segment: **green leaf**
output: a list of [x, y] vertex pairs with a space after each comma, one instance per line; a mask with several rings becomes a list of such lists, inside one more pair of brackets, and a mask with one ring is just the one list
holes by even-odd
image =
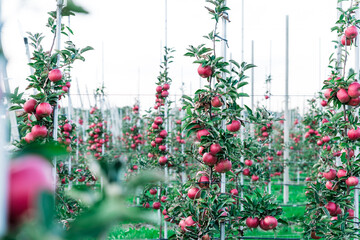
[[88, 46], [86, 47], [82, 49], [81, 48], [80, 54], [84, 53], [85, 52], [90, 50], [94, 50], [94, 48], [90, 46]]

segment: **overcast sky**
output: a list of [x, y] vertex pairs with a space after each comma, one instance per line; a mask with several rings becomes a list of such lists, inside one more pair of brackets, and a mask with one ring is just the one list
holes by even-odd
[[[78, 15], [69, 20], [75, 34], [71, 38], [77, 46], [82, 47], [89, 45], [94, 47], [95, 51], [85, 53], [86, 62], [79, 62], [74, 66], [73, 78], [78, 80], [82, 94], [86, 93], [85, 86], [87, 86], [90, 93], [102, 83], [102, 45], [104, 50], [104, 79], [111, 104], [119, 106], [132, 105], [140, 92], [142, 106], [148, 108], [154, 104], [155, 82], [158, 75], [161, 52], [164, 42], [164, 0], [97, 0], [76, 0], [91, 13], [87, 15]], [[327, 68], [328, 58], [335, 48], [331, 41], [336, 39], [336, 34], [330, 31], [336, 20], [336, 8], [337, 0], [305, 0], [301, 1], [289, 0], [245, 0], [244, 43], [245, 62], [251, 62], [251, 40], [255, 42], [255, 64], [259, 67], [255, 68], [255, 88], [256, 102], [266, 105], [264, 97], [265, 90], [265, 77], [270, 71], [270, 42], [272, 42], [272, 95], [284, 95], [285, 67], [285, 16], [289, 14], [290, 22], [290, 79], [289, 90], [291, 95], [312, 95], [320, 89], [320, 79], [327, 78]], [[170, 73], [173, 83], [169, 94], [181, 95], [180, 87], [182, 80], [185, 84], [185, 93], [189, 94], [197, 89], [200, 85], [196, 64], [192, 64], [193, 59], [183, 56], [188, 45], [197, 45], [205, 41], [202, 36], [207, 34], [213, 29], [213, 22], [204, 7], [206, 4], [204, 0], [168, 0], [168, 46], [176, 49], [174, 62], [171, 66]], [[2, 35], [5, 53], [9, 61], [8, 72], [12, 88], [19, 86], [24, 89], [29, 71], [22, 36], [26, 32], [42, 32], [48, 37], [44, 42], [45, 48], [49, 48], [52, 39], [46, 26], [48, 16], [47, 12], [56, 9], [56, 0], [3, 0], [3, 19], [5, 23]], [[241, 62], [241, 0], [228, 0], [228, 6], [232, 9], [229, 13], [231, 23], [228, 24], [229, 58], [231, 53], [233, 59]], [[307, 96], [291, 97], [290, 106], [302, 108], [302, 104]], [[271, 109], [282, 109], [283, 97], [272, 96]], [[79, 96], [73, 96], [74, 106], [79, 106]], [[76, 83], [73, 83], [72, 93], [77, 93]], [[89, 103], [87, 97], [83, 96], [84, 105]], [[244, 90], [249, 93], [250, 85]], [[63, 21], [68, 22], [67, 16]]]

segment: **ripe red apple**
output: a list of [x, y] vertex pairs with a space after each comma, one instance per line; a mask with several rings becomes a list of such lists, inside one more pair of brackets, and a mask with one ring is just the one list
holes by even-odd
[[243, 170], [243, 175], [248, 176], [250, 175], [250, 170], [246, 168], [244, 169]]
[[345, 103], [349, 102], [350, 98], [346, 90], [346, 89], [341, 88], [341, 90], [340, 88], [336, 95], [338, 99], [341, 103]]
[[163, 91], [161, 94], [161, 96], [165, 98], [169, 95], [168, 91]]
[[358, 33], [357, 27], [355, 26], [350, 26], [345, 29], [345, 34], [346, 38], [351, 39], [355, 39], [353, 38], [357, 37]]
[[321, 103], [321, 104], [323, 107], [327, 106], [327, 101], [326, 100], [322, 100]]
[[46, 137], [48, 132], [47, 128], [45, 127], [47, 126], [45, 126], [36, 125], [32, 127], [31, 132], [33, 137], [35, 138], [42, 137]]
[[37, 207], [39, 194], [44, 191], [48, 191], [53, 192], [54, 190], [52, 171], [52, 166], [48, 161], [41, 157], [36, 155], [26, 155], [11, 162], [9, 173], [8, 202], [9, 203], [8, 210], [9, 211], [8, 215], [11, 224], [16, 224], [25, 219], [33, 217]]
[[262, 228], [264, 230], [271, 230], [275, 228], [278, 224], [278, 222], [276, 218], [272, 216], [266, 216], [266, 217], [260, 220], [260, 228]]
[[351, 98], [347, 104], [350, 106], [358, 106], [360, 102], [360, 97], [356, 97], [358, 98]]
[[36, 108], [36, 115], [38, 115], [40, 117], [45, 117], [49, 116], [52, 112], [53, 110], [50, 104], [46, 102], [42, 103], [40, 103]]
[[156, 88], [156, 92], [159, 93], [163, 92], [162, 91], [162, 86], [157, 86]]
[[62, 86], [62, 91], [66, 92], [67, 93], [69, 89], [68, 88], [67, 86]]
[[347, 186], [357, 186], [359, 182], [358, 178], [354, 176], [350, 176], [352, 177], [347, 178], [346, 183]]
[[148, 203], [143, 204], [144, 208], [149, 208], [150, 206], [151, 205], [147, 202]]
[[184, 220], [180, 220], [179, 225], [180, 226], [182, 231], [185, 231], [186, 229], [186, 225]]
[[350, 140], [356, 140], [360, 138], [360, 128], [356, 128], [358, 129], [350, 129], [347, 134]]
[[253, 162], [252, 160], [245, 160], [245, 165], [250, 166], [252, 166]]
[[210, 133], [207, 129], [203, 129], [198, 131], [197, 132], [197, 139], [200, 140], [201, 140], [202, 135], [203, 136], [207, 136], [211, 134]]
[[327, 179], [328, 180], [334, 180], [336, 177], [336, 170], [332, 169], [330, 169], [327, 173], [323, 173], [323, 177]]
[[48, 75], [49, 80], [53, 82], [57, 82], [61, 80], [62, 78], [62, 74], [60, 70], [58, 69], [54, 69], [50, 71]]
[[347, 171], [343, 169], [339, 169], [337, 173], [337, 177], [339, 178], [344, 177], [347, 175]]
[[30, 113], [34, 112], [35, 110], [35, 106], [37, 103], [38, 102], [34, 99], [28, 99], [30, 100], [26, 101], [23, 108], [25, 112]]
[[163, 121], [162, 117], [155, 117], [154, 122], [156, 125], [160, 125], [164, 122]]
[[326, 89], [324, 93], [325, 98], [328, 99], [331, 97], [332, 97], [333, 93], [333, 89]]
[[226, 127], [228, 131], [232, 132], [236, 132], [240, 129], [241, 125], [240, 121], [236, 120], [233, 120], [230, 125], [229, 123]]
[[157, 190], [155, 189], [150, 189], [149, 192], [151, 195], [155, 195], [157, 192]]
[[217, 160], [218, 160], [216, 156], [215, 156], [210, 153], [205, 153], [203, 156], [203, 160], [206, 165], [210, 166], [214, 166], [217, 162]]
[[154, 202], [153, 205], [153, 209], [157, 209], [155, 210], [160, 209], [161, 205], [161, 203], [159, 202]]
[[230, 189], [230, 194], [235, 195], [237, 196], [238, 194], [238, 190], [236, 189], [232, 189], [231, 191]]
[[161, 136], [159, 137], [166, 138], [168, 134], [166, 130], [162, 130], [163, 131], [160, 131], [159, 135]]
[[213, 155], [215, 155], [221, 151], [221, 147], [220, 144], [216, 143], [215, 143], [211, 145], [210, 148], [210, 153]]
[[248, 217], [246, 220], [246, 225], [250, 228], [257, 228], [260, 222], [259, 218], [257, 217], [251, 218], [253, 217]]
[[207, 66], [203, 67], [204, 66], [200, 65], [197, 70], [199, 75], [203, 78], [207, 78], [211, 76], [212, 74], [212, 70], [211, 66]]
[[24, 138], [24, 140], [28, 143], [29, 143], [35, 140], [35, 138], [31, 132], [29, 132], [29, 134], [28, 132]]
[[333, 185], [331, 181], [327, 181], [325, 187], [329, 190], [333, 190], [332, 187], [333, 189]]
[[160, 151], [166, 151], [166, 146], [164, 145], [160, 145], [159, 148]]
[[349, 213], [349, 217], [347, 218], [352, 219], [353, 219], [355, 214], [354, 215], [354, 210], [352, 209], [348, 209], [347, 212]]
[[350, 46], [353, 41], [352, 39], [346, 38], [346, 37], [344, 34], [341, 39], [341, 44], [344, 46]]
[[161, 156], [158, 161], [160, 165], [165, 165], [167, 162], [167, 157], [165, 156]]
[[200, 189], [196, 187], [194, 187], [188, 190], [188, 197], [191, 199], [195, 199], [200, 198], [201, 194], [200, 193]]
[[254, 182], [259, 180], [259, 176], [255, 175], [252, 175], [251, 180], [254, 181]]
[[211, 105], [214, 107], [221, 107], [223, 104], [218, 96], [215, 96], [211, 101]]
[[159, 137], [157, 138], [155, 138], [155, 143], [158, 144], [162, 143], [163, 139], [164, 138]]
[[199, 179], [198, 184], [200, 188], [205, 189], [209, 188], [209, 184], [210, 182], [208, 177], [206, 176], [201, 176]]
[[323, 142], [326, 143], [330, 141], [330, 137], [328, 136], [324, 136], [322, 139]]
[[69, 132], [72, 130], [72, 125], [68, 123], [66, 123], [65, 125], [64, 123], [63, 129], [64, 131]]
[[337, 211], [337, 205], [333, 202], [328, 202], [325, 206], [325, 208], [329, 211], [330, 215], [332, 215], [336, 213]]
[[166, 202], [167, 197], [166, 196], [162, 196], [160, 200], [162, 201], [160, 202]]
[[360, 96], [360, 84], [358, 82], [354, 82], [350, 84], [348, 88], [348, 95], [353, 98], [356, 98]]
[[231, 160], [230, 162], [228, 159], [222, 159], [224, 160], [220, 160], [215, 166], [215, 171], [221, 173], [225, 173], [231, 170], [232, 166]]
[[185, 225], [188, 226], [192, 226], [197, 222], [193, 221], [192, 216], [190, 216], [186, 218], [185, 221]]

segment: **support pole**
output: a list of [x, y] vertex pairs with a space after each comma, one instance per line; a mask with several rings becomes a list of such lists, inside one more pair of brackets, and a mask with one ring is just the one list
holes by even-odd
[[[251, 68], [251, 108], [253, 112], [255, 107], [254, 102], [254, 72], [254, 68]], [[252, 40], [251, 51], [251, 63], [254, 64], [254, 40]], [[254, 124], [250, 124], [250, 134], [253, 138], [254, 136]]]
[[289, 200], [289, 166], [287, 166], [287, 162], [289, 159], [289, 129], [290, 121], [289, 123], [290, 118], [288, 106], [289, 97], [288, 92], [289, 70], [289, 17], [287, 14], [286, 19], [286, 36], [285, 67], [285, 112], [284, 133], [284, 145], [285, 149], [284, 154], [284, 175], [283, 180], [284, 184], [283, 188], [284, 196], [283, 195], [284, 204], [287, 204]]
[[[6, 116], [6, 111], [5, 98], [1, 88], [2, 88], [1, 82], [3, 81], [5, 82], [4, 76], [0, 76], [0, 132], [3, 134], [0, 134], [0, 239], [6, 234], [7, 230], [7, 215], [8, 206], [7, 208], [8, 182], [8, 165], [7, 152], [5, 151], [6, 141], [6, 136], [8, 132], [8, 128], [7, 123], [5, 116]], [[0, 37], [0, 72], [5, 73], [6, 69], [7, 62], [3, 53], [2, 43]], [[0, 0], [0, 36], [2, 31], [2, 1]]]
[[[227, 21], [224, 17], [222, 20], [222, 37], [223, 39], [227, 39]], [[221, 193], [226, 193], [226, 173], [221, 173]], [[224, 63], [226, 60], [227, 62], [227, 43], [226, 41], [222, 41], [222, 55]], [[225, 226], [225, 222], [221, 222], [220, 225], [220, 238], [221, 240], [225, 240], [226, 232]], [[222, 122], [222, 128], [226, 130], [226, 125], [224, 119]], [[225, 0], [224, 4], [226, 7], [226, 2], [228, 2]], [[226, 105], [223, 105], [223, 109], [225, 106]]]
[[[241, 18], [242, 18], [241, 25], [241, 39], [242, 37], [241, 46], [241, 63], [244, 62], [244, 0], [242, 0], [242, 9]], [[242, 173], [240, 175], [240, 182], [241, 188], [240, 195], [241, 199], [243, 199], [244, 193], [243, 194], [244, 177]], [[241, 143], [243, 143], [245, 138], [245, 128], [241, 127], [240, 132]], [[244, 101], [242, 97], [241, 100], [241, 107], [244, 107]], [[242, 154], [241, 158], [241, 162], [244, 163], [244, 157]], [[243, 206], [241, 203], [241, 211], [243, 210]], [[243, 113], [242, 116], [243, 117], [244, 117]], [[243, 93], [243, 90], [242, 91]]]

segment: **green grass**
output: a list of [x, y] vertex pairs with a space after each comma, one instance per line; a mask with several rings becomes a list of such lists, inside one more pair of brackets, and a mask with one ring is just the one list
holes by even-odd
[[[157, 228], [138, 227], [140, 228], [133, 227], [128, 228], [121, 225], [114, 227], [108, 237], [108, 240], [125, 239], [159, 239], [159, 229]], [[167, 232], [169, 237], [170, 236], [175, 233], [171, 230]]]

